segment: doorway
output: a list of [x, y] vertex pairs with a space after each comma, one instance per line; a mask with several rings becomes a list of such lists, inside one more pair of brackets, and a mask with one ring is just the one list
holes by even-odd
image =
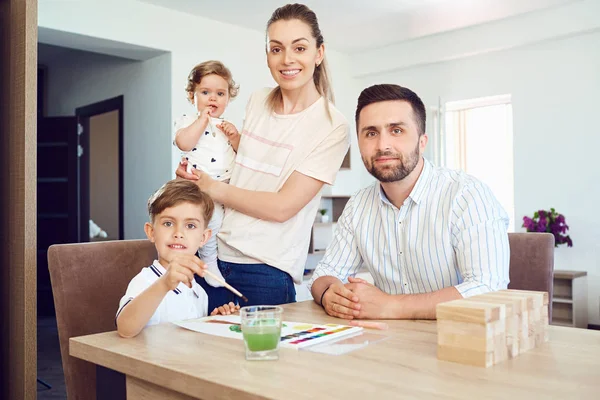
[[123, 95], [78, 108], [75, 112], [78, 124], [79, 146], [79, 220], [80, 242], [107, 240], [119, 240], [124, 239], [123, 206]]

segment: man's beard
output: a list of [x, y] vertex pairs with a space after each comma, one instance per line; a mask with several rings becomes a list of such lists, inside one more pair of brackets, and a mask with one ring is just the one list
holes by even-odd
[[[419, 151], [419, 142], [413, 152], [410, 153], [406, 159], [402, 153], [382, 152], [377, 152], [376, 155], [371, 158], [371, 162], [369, 164], [363, 157], [363, 162], [369, 173], [379, 181], [383, 183], [400, 181], [410, 174], [416, 167], [420, 158]], [[377, 168], [375, 166], [375, 161], [377, 158], [389, 156], [399, 159], [399, 164], [392, 166], [388, 166]]]

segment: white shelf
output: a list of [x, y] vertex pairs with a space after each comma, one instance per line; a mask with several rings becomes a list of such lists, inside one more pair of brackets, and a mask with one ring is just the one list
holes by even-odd
[[587, 296], [587, 273], [584, 271], [575, 271], [555, 270], [553, 278], [552, 318], [551, 324], [561, 326], [582, 328], [586, 329], [588, 325]]

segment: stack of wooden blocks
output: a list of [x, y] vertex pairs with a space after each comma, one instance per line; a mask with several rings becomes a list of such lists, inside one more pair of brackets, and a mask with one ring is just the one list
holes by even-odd
[[438, 359], [472, 365], [487, 367], [515, 357], [548, 341], [548, 292], [542, 292], [515, 290], [501, 290], [471, 297], [438, 304], [436, 309], [438, 333]]

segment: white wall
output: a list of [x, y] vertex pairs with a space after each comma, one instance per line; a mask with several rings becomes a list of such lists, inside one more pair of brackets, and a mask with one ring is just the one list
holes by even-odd
[[[597, 209], [600, 202], [600, 169], [595, 163], [600, 142], [599, 114], [600, 72], [600, 32], [596, 31], [504, 51], [451, 61], [404, 69], [392, 73], [368, 76], [360, 80], [361, 87], [376, 83], [396, 83], [413, 89], [421, 96], [427, 106], [435, 106], [440, 95], [444, 102], [511, 93], [513, 102], [514, 134], [515, 207], [518, 228], [522, 216], [531, 215], [537, 209], [554, 207], [565, 215], [574, 244], [573, 248], [558, 248], [555, 253], [555, 269], [587, 270], [589, 286], [589, 320], [591, 324], [599, 324], [600, 270], [600, 214]], [[403, 55], [397, 54], [400, 63]]]
[[341, 170], [338, 174], [334, 185], [330, 188], [325, 188], [324, 193], [335, 195], [351, 195], [363, 187], [367, 176], [371, 177], [366, 170], [361, 159], [358, 147], [356, 130], [354, 118], [358, 97], [362, 88], [358, 79], [353, 78], [351, 74], [352, 58], [346, 55], [330, 50], [327, 56], [331, 72], [333, 87], [335, 92], [336, 106], [346, 117], [348, 121], [350, 129], [350, 170]]
[[145, 205], [149, 196], [161, 185], [171, 178], [171, 151], [171, 58], [168, 53], [145, 61], [134, 61], [74, 50], [62, 51], [59, 57], [46, 57], [48, 48], [41, 44], [39, 62], [48, 66], [48, 96], [47, 116], [64, 116], [75, 115], [76, 108], [121, 95], [124, 95], [124, 136], [123, 140], [124, 152], [124, 234], [126, 239], [145, 237], [142, 227], [148, 218]]
[[[207, 59], [219, 59], [231, 69], [234, 78], [241, 86], [240, 94], [230, 104], [224, 116], [240, 127], [244, 117], [245, 106], [251, 93], [265, 86], [275, 86], [266, 64], [265, 45], [263, 33], [135, 1], [121, 2], [117, 9], [112, 2], [62, 2], [43, 0], [38, 5], [38, 25], [44, 32], [44, 37], [51, 37], [54, 42], [68, 36], [64, 34], [77, 35], [80, 46], [82, 37], [92, 43], [94, 38], [102, 42], [95, 44], [94, 49], [102, 48], [109, 40], [112, 48], [118, 47], [114, 42], [162, 50], [170, 53], [170, 80], [162, 79], [154, 84], [161, 86], [169, 84], [168, 90], [157, 100], [151, 89], [139, 100], [156, 101], [144, 117], [152, 120], [169, 112], [172, 121], [191, 109], [184, 92], [187, 75], [194, 65]], [[162, 122], [158, 124], [145, 123], [148, 129], [138, 131], [162, 151], [170, 148], [171, 154], [170, 166], [161, 161], [151, 165], [149, 171], [142, 168], [130, 169], [130, 176], [146, 183], [137, 185], [129, 190], [136, 193], [126, 199], [126, 214], [134, 213], [136, 225], [145, 211], [145, 203], [148, 193], [147, 184], [172, 178], [181, 153], [166, 141], [172, 130]], [[357, 82], [351, 78], [349, 70], [350, 61], [343, 55], [329, 49], [327, 54], [330, 64], [338, 108], [352, 121], [358, 93]], [[360, 181], [353, 178], [354, 170], [364, 171], [354, 139], [352, 155], [352, 171], [342, 171], [334, 190], [338, 194], [350, 194], [360, 188]], [[125, 231], [128, 238], [139, 236], [142, 232], [131, 227]], [[128, 165], [137, 165], [142, 154], [138, 153], [127, 160]], [[105, 75], [98, 85], [103, 91], [109, 80]], [[214, 38], [205, 32], [219, 32]], [[131, 15], [135, 15], [135, 24], [132, 24]], [[119, 54], [126, 54], [123, 49], [119, 49]], [[166, 102], [170, 94], [170, 105]], [[265, 24], [269, 16], [265, 14]], [[119, 78], [111, 72], [111, 77]]]

